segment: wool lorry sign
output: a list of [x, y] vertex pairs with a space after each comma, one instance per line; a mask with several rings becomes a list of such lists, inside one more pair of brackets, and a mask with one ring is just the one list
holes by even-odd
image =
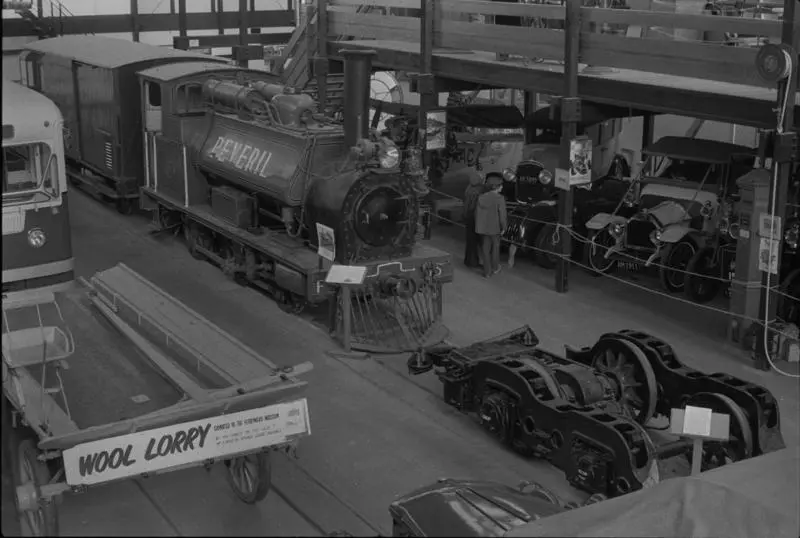
[[202, 463], [209, 460], [227, 459], [245, 453], [288, 442], [302, 436], [310, 435], [310, 423], [306, 398], [246, 411], [109, 438], [78, 445], [62, 452], [67, 484], [71, 486], [87, 486], [144, 474], [151, 474], [182, 466]]

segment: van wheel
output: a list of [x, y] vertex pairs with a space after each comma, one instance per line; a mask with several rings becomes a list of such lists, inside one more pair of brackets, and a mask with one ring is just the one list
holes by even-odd
[[670, 247], [663, 260], [659, 270], [660, 280], [663, 288], [670, 293], [682, 293], [685, 287], [688, 265], [699, 249], [691, 239], [684, 239]]

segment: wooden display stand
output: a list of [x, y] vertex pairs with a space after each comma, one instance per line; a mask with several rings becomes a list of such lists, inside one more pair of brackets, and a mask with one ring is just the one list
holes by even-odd
[[720, 441], [725, 441], [729, 440], [730, 419], [728, 415], [715, 413], [710, 409], [686, 405], [686, 409], [671, 409], [670, 433], [693, 440], [692, 471], [691, 475], [698, 475], [701, 471], [703, 442], [707, 440]]
[[330, 267], [325, 280], [327, 284], [331, 284], [337, 286], [341, 289], [342, 297], [342, 344], [344, 348], [344, 352], [328, 352], [331, 357], [339, 358], [365, 359], [369, 354], [358, 352], [353, 352], [351, 345], [351, 290], [355, 287], [360, 287], [363, 283], [366, 273], [366, 267], [360, 266], [353, 266], [337, 265], [335, 264]]

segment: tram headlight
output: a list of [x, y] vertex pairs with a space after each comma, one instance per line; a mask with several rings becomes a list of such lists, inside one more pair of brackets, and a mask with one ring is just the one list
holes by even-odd
[[34, 228], [29, 231], [27, 237], [29, 245], [34, 248], [39, 248], [45, 245], [47, 239], [44, 231], [38, 228]]
[[546, 185], [550, 184], [552, 181], [553, 177], [551, 172], [547, 170], [542, 170], [539, 175], [538, 178], [541, 183], [541, 184]]

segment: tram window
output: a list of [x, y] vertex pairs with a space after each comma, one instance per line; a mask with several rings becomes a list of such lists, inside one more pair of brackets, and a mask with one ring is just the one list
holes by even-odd
[[175, 112], [178, 114], [204, 114], [205, 110], [202, 97], [202, 85], [195, 83], [187, 83], [177, 88], [176, 93], [176, 101]]
[[[46, 189], [52, 189], [54, 183], [53, 178], [57, 172], [55, 161], [50, 162], [50, 148], [44, 143], [3, 147], [3, 194], [12, 194], [32, 191], [42, 187]], [[47, 169], [47, 178], [43, 177]]]
[[148, 105], [153, 108], [157, 108], [162, 106], [161, 86], [155, 83], [149, 82], [147, 83]]

